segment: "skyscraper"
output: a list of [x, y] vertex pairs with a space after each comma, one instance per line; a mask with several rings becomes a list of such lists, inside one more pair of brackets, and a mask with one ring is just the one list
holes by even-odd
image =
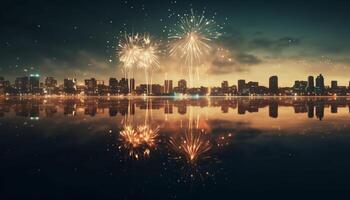
[[181, 93], [186, 93], [187, 88], [187, 84], [186, 80], [182, 79], [179, 81], [178, 82], [178, 86], [180, 94]]
[[127, 94], [129, 93], [129, 88], [128, 79], [124, 78], [123, 78], [119, 81], [120, 93]]
[[45, 87], [49, 88], [53, 88], [57, 86], [57, 80], [52, 77], [46, 77], [45, 82]]
[[114, 95], [118, 93], [118, 84], [119, 84], [117, 79], [115, 78], [110, 78], [109, 81], [109, 90], [110, 94]]
[[29, 81], [28, 77], [18, 77], [17, 79], [16, 77], [15, 83], [15, 87], [17, 91], [17, 92], [22, 93], [28, 93], [29, 91]]
[[67, 78], [65, 79], [64, 80], [64, 92], [67, 94], [75, 94], [76, 92], [77, 87], [76, 84], [77, 83], [76, 79], [73, 79]]
[[278, 93], [278, 77], [276, 76], [271, 76], [269, 79], [269, 90], [271, 95], [277, 95]]
[[85, 88], [86, 86], [85, 94], [89, 95], [93, 95], [97, 94], [97, 80], [95, 78], [91, 78], [89, 79], [85, 79]]
[[29, 78], [29, 84], [30, 92], [34, 93], [37, 92], [38, 92], [40, 84], [40, 79], [39, 81], [40, 77], [39, 74], [31, 74]]
[[58, 93], [58, 90], [56, 90], [57, 88], [56, 89], [57, 85], [57, 80], [52, 77], [46, 77], [45, 80], [44, 84], [45, 88], [46, 94], [53, 94], [57, 91]]
[[171, 94], [173, 91], [173, 81], [171, 80], [165, 80], [164, 85], [164, 93], [167, 94]]
[[307, 89], [308, 82], [306, 81], [302, 81], [296, 80], [293, 87], [293, 92], [299, 95], [304, 95]]
[[332, 82], [331, 80], [331, 89], [334, 90], [338, 88], [338, 86], [337, 81], [333, 80]]
[[243, 79], [239, 80], [238, 81], [238, 92], [239, 94], [243, 94], [243, 91], [246, 85], [245, 80], [241, 80]]
[[314, 82], [314, 77], [312, 76], [308, 76], [308, 79], [307, 92], [310, 94], [314, 93], [315, 89]]
[[135, 80], [136, 79], [132, 78], [130, 80], [130, 88], [129, 86], [130, 91], [128, 92], [133, 92], [135, 89]]
[[221, 88], [223, 93], [226, 94], [228, 94], [229, 90], [229, 88], [228, 81], [223, 81], [221, 84]]
[[321, 73], [318, 77], [317, 75], [316, 82], [316, 86], [315, 90], [316, 88], [316, 92], [319, 96], [320, 95], [324, 94], [325, 88], [324, 82], [324, 78]]

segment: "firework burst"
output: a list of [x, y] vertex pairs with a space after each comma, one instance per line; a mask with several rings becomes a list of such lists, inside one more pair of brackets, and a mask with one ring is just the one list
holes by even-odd
[[[153, 69], [158, 68], [159, 66], [159, 52], [160, 54], [159, 46], [147, 33], [142, 36], [138, 34], [132, 34], [130, 35], [125, 35], [124, 39], [119, 42], [118, 56], [120, 61], [123, 65], [126, 78], [130, 78], [131, 74], [132, 74], [135, 67], [139, 68], [144, 69], [145, 73], [146, 84], [150, 85], [149, 78], [152, 78]], [[147, 95], [148, 93], [148, 87], [147, 88]]]
[[193, 81], [194, 67], [197, 67], [201, 64], [203, 57], [209, 54], [211, 50], [211, 45], [212, 41], [218, 38], [222, 34], [218, 31], [222, 29], [219, 25], [217, 25], [213, 18], [209, 19], [204, 16], [205, 13], [203, 11], [202, 15], [196, 15], [192, 9], [190, 14], [186, 14], [182, 16], [179, 16], [179, 20], [173, 29], [170, 29], [168, 37], [171, 41], [170, 46], [170, 55], [179, 57], [185, 64], [188, 69], [189, 75], [189, 79], [190, 86], [193, 86]]
[[[140, 52], [139, 61], [139, 65], [138, 63], [139, 68], [143, 68], [144, 69], [145, 77], [146, 84], [148, 85], [152, 84], [152, 79], [153, 71], [154, 69], [159, 67], [159, 51], [160, 53], [159, 47], [157, 43], [153, 41], [149, 35], [145, 34], [142, 39], [142, 47]], [[148, 91], [149, 86], [148, 88], [147, 86], [147, 94], [152, 93], [152, 90]], [[152, 89], [152, 87], [149, 88]]]
[[141, 39], [138, 34], [133, 34], [129, 35], [125, 34], [124, 39], [119, 41], [118, 47], [117, 57], [118, 55], [119, 59], [123, 64], [125, 71], [131, 71], [138, 63], [141, 51], [141, 47], [140, 43]]
[[138, 67], [146, 69], [153, 68], [158, 68], [159, 66], [159, 52], [160, 52], [158, 47], [159, 47], [157, 43], [152, 40], [150, 36], [146, 34], [146, 35], [143, 36], [141, 42], [141, 48], [140, 50]]

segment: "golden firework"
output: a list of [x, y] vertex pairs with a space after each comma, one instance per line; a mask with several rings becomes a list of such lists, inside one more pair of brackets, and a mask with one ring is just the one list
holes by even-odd
[[125, 125], [122, 131], [120, 131], [120, 136], [119, 138], [122, 144], [123, 145], [118, 148], [123, 148], [127, 150], [129, 156], [138, 159], [142, 155], [146, 157], [150, 155], [151, 148], [155, 148], [159, 134], [159, 127], [157, 126], [156, 128], [152, 128], [148, 125], [141, 125], [134, 127], [133, 127], [129, 125]]
[[185, 132], [185, 133], [182, 137], [178, 138], [170, 138], [170, 143], [174, 150], [185, 157], [189, 163], [195, 163], [202, 156], [211, 149], [212, 146], [209, 140], [205, 135], [205, 131], [201, 130], [199, 130], [195, 132], [191, 131]]
[[211, 49], [211, 42], [222, 34], [218, 31], [222, 28], [218, 25], [217, 25], [214, 19], [209, 19], [204, 16], [205, 13], [203, 11], [202, 15], [196, 15], [192, 9], [190, 14], [186, 14], [182, 16], [179, 16], [179, 20], [175, 27], [169, 30], [169, 34], [168, 37], [171, 41], [170, 46], [170, 55], [179, 57], [185, 64], [188, 68], [189, 78], [189, 83], [192, 88], [193, 82], [194, 67], [198, 66], [202, 63], [203, 57], [209, 54]]
[[141, 51], [141, 45], [140, 43], [141, 39], [138, 34], [133, 34], [129, 35], [125, 34], [125, 36], [123, 40], [119, 41], [118, 48], [119, 46], [118, 53], [119, 59], [123, 64], [124, 68], [129, 69], [134, 67], [137, 66], [139, 59]]

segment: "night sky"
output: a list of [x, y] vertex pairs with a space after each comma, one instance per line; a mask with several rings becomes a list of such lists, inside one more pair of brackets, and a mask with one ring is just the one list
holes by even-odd
[[[186, 1], [181, 0], [171, 1], [166, 0], [150, 1], [139, 0], [117, 1], [54, 1], [12, 1], [2, 1], [0, 9], [0, 75], [12, 81], [15, 77], [27, 75], [31, 73], [40, 73], [42, 77], [49, 76], [57, 77], [60, 82], [66, 77], [75, 77], [81, 82], [84, 78], [95, 77], [102, 80], [107, 80], [111, 76], [121, 77], [123, 73], [116, 54], [118, 39], [125, 32], [132, 33], [149, 33], [158, 40], [167, 41], [167, 31], [176, 21], [177, 14], [189, 13], [191, 9], [201, 13], [204, 9], [206, 17], [214, 17], [216, 22], [223, 27], [222, 35], [213, 46], [214, 51], [211, 57], [206, 58], [203, 62], [205, 66], [200, 71], [201, 78], [197, 83], [203, 85], [217, 85], [223, 80], [228, 80], [230, 84], [235, 84], [238, 78], [260, 81], [265, 86], [269, 76], [275, 74], [279, 76], [281, 85], [291, 86], [295, 80], [304, 80], [310, 75], [324, 74], [328, 86], [333, 79], [339, 80], [339, 85], [348, 85], [350, 70], [350, 28], [349, 24], [350, 14], [350, 3], [343, 1], [310, 1], [306, 2], [288, 1], [225, 1], [221, 0], [209, 1]], [[184, 72], [179, 70], [179, 63], [163, 54], [160, 64], [160, 69], [154, 74], [154, 82], [162, 83], [165, 76], [170, 79], [186, 78]], [[216, 48], [224, 48], [232, 58], [232, 62], [223, 62], [216, 59], [218, 53]], [[138, 84], [143, 82], [143, 72], [134, 72]]]

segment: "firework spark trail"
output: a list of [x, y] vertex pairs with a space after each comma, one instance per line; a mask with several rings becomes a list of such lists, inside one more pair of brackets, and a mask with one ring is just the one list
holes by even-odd
[[133, 69], [137, 66], [139, 59], [141, 53], [140, 38], [138, 34], [131, 34], [129, 35], [125, 34], [124, 39], [120, 41], [119, 40], [117, 55], [119, 58], [120, 62], [124, 63], [123, 64], [125, 76], [128, 80], [133, 76]]
[[[153, 41], [149, 35], [145, 34], [143, 37], [142, 41], [141, 50], [140, 54], [138, 67], [144, 69], [145, 74], [145, 78], [147, 86], [147, 93], [152, 92], [152, 88], [150, 85], [149, 79], [150, 77], [152, 81], [152, 73], [154, 68], [158, 68], [159, 66], [159, 47], [157, 43]], [[150, 91], [149, 90], [148, 86], [149, 88], [150, 86]]]
[[198, 68], [201, 63], [204, 56], [209, 54], [211, 49], [211, 43], [213, 40], [218, 38], [221, 34], [219, 31], [221, 28], [216, 23], [213, 19], [208, 19], [203, 15], [205, 14], [203, 11], [202, 15], [196, 15], [191, 9], [191, 13], [180, 16], [179, 21], [173, 29], [170, 29], [168, 38], [172, 41], [170, 47], [170, 55], [178, 57], [183, 60], [187, 68], [188, 68], [189, 82], [190, 87], [193, 87], [193, 77], [195, 74], [194, 67]]
[[145, 33], [142, 37], [138, 34], [132, 34], [128, 35], [126, 34], [123, 40], [122, 39], [119, 43], [118, 55], [119, 59], [123, 64], [125, 76], [129, 80], [133, 73], [133, 69], [136, 67], [144, 69], [145, 74], [145, 78], [147, 86], [147, 95], [148, 93], [149, 77], [152, 77], [152, 72], [153, 68], [159, 68], [159, 47], [157, 43], [153, 41], [149, 35]]

